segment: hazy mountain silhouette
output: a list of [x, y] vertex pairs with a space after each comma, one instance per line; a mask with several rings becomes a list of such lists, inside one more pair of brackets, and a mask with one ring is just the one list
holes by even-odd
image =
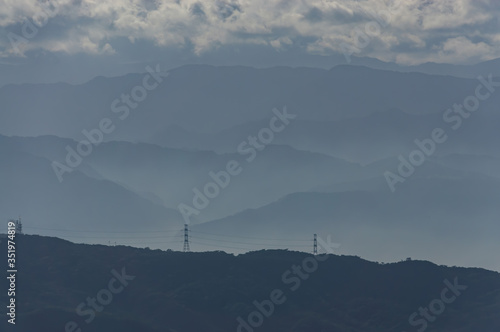
[[460, 171], [442, 169], [442, 176], [432, 176], [430, 171], [441, 166], [430, 163], [419, 171], [408, 181], [402, 184], [394, 194], [388, 191], [383, 180], [370, 180], [341, 184], [340, 189], [335, 185], [318, 189], [323, 192], [294, 193], [261, 208], [247, 210], [225, 218], [194, 226], [193, 231], [221, 234], [229, 237], [244, 234], [259, 238], [311, 238], [313, 233], [333, 236], [335, 241], [342, 244], [341, 252], [357, 254], [364, 257], [386, 261], [401, 259], [406, 255], [420, 258], [431, 257], [437, 261], [458, 264], [466, 259], [471, 266], [485, 266], [496, 270], [500, 269], [496, 253], [500, 248], [495, 234], [499, 229], [496, 220], [500, 211], [496, 197], [500, 196], [500, 180], [471, 172], [467, 177]]
[[[214, 181], [210, 172], [220, 174], [230, 160], [236, 160], [243, 169], [190, 220], [193, 225], [205, 222], [199, 230], [245, 232], [259, 236], [283, 232], [309, 238], [313, 232], [339, 234], [367, 258], [394, 257], [390, 249], [381, 247], [377, 243], [395, 243], [419, 234], [431, 238], [432, 245], [422, 246], [419, 240], [408, 247], [426, 258], [445, 260], [452, 257], [461, 265], [480, 265], [498, 269], [491, 255], [485, 255], [478, 264], [477, 251], [497, 249], [491, 234], [498, 209], [494, 201], [498, 194], [497, 150], [499, 116], [496, 111], [500, 96], [493, 94], [455, 132], [443, 119], [443, 112], [475, 92], [479, 80], [414, 73], [405, 73], [352, 66], [339, 66], [329, 69], [277, 67], [264, 69], [236, 66], [217, 67], [204, 65], [191, 65], [174, 69], [162, 76], [162, 84], [122, 121], [110, 108], [113, 101], [142, 82], [143, 73], [111, 78], [98, 77], [84, 84], [35, 84], [11, 85], [0, 88], [0, 101], [5, 106], [0, 116], [0, 131], [17, 137], [0, 136], [0, 147], [5, 150], [6, 186], [4, 219], [21, 214], [47, 228], [52, 225], [76, 227], [103, 224], [111, 230], [124, 226], [134, 229], [134, 223], [150, 222], [152, 228], [181, 230], [184, 220], [177, 209], [180, 204], [194, 205], [195, 191]], [[392, 194], [384, 178], [385, 171], [398, 172], [399, 155], [406, 157], [417, 147], [414, 141], [428, 138], [434, 128], [443, 128], [450, 139], [436, 147], [435, 153]], [[85, 136], [80, 132], [96, 128], [102, 118], [111, 118], [116, 128], [82, 162], [59, 186], [50, 162], [65, 162], [68, 146], [74, 148]], [[239, 145], [268, 126], [274, 107], [282, 109], [298, 116], [262, 151], [257, 151], [254, 162], [237, 150]], [[449, 247], [465, 253], [459, 256], [437, 251], [442, 237]], [[362, 240], [385, 229], [373, 244]], [[449, 240], [444, 230], [453, 226], [453, 236]], [[34, 188], [24, 195], [29, 182]]]
[[[113, 181], [140, 195], [148, 197], [154, 196], [156, 201], [168, 208], [176, 208], [181, 203], [192, 204], [194, 187], [202, 190], [205, 184], [214, 180], [208, 173], [224, 171], [229, 160], [237, 160], [242, 168], [241, 174], [231, 178], [229, 185], [203, 213], [200, 220], [208, 220], [232, 214], [247, 208], [265, 205], [287, 194], [299, 191], [309, 190], [327, 181], [332, 183], [363, 178], [367, 170], [356, 164], [321, 154], [295, 150], [287, 146], [269, 146], [259, 152], [253, 161], [247, 162], [248, 156], [236, 153], [218, 154], [206, 151], [192, 151], [164, 148], [149, 144], [136, 144], [125, 142], [107, 142], [95, 147], [92, 153], [82, 161], [81, 171], [91, 177]], [[15, 137], [0, 137], [0, 146], [37, 155], [52, 161], [65, 162], [67, 145], [75, 148], [78, 143], [70, 140], [53, 137], [25, 138]], [[57, 175], [52, 171], [52, 180], [57, 181]], [[267, 189], [263, 191], [263, 182]], [[63, 177], [69, 176], [67, 172]]]
[[[444, 122], [442, 113], [421, 115], [409, 114], [400, 110], [393, 109], [355, 118], [345, 118], [334, 121], [319, 121], [305, 120], [298, 118], [285, 130], [275, 137], [273, 143], [292, 146], [297, 149], [321, 153], [363, 164], [409, 152], [416, 148], [414, 139], [422, 140], [429, 137], [434, 128], [444, 128], [449, 135], [450, 139], [436, 148], [436, 155], [453, 154], [474, 154], [497, 155], [496, 143], [500, 138], [496, 123], [500, 120], [494, 109], [480, 110], [471, 117], [465, 120], [456, 133]], [[246, 139], [249, 135], [257, 132], [268, 125], [268, 120], [262, 120], [238, 125], [213, 134], [191, 132], [177, 126], [170, 126], [152, 135], [148, 142], [167, 147], [216, 151], [221, 152], [235, 152], [239, 143]]]
[[[330, 70], [281, 67], [258, 69], [247, 67], [217, 67], [198, 65], [190, 65], [171, 70], [156, 90], [150, 92], [147, 98], [123, 120], [118, 120], [123, 112], [112, 112], [111, 107], [115, 99], [120, 99], [122, 94], [129, 93], [134, 86], [141, 84], [144, 74], [130, 74], [122, 77], [110, 78], [99, 77], [81, 85], [57, 84], [34, 84], [11, 85], [0, 88], [0, 99], [3, 109], [0, 119], [0, 132], [7, 135], [35, 136], [48, 134], [83, 139], [82, 130], [95, 128], [103, 117], [112, 118], [118, 128], [106, 139], [143, 140], [171, 125], [177, 125], [194, 132], [215, 132], [248, 122], [272, 118], [271, 109], [286, 107], [301, 120], [334, 120], [346, 117], [357, 117], [391, 109], [399, 109], [405, 112], [417, 114], [441, 113], [458, 101], [457, 97], [471, 95], [479, 82], [475, 79], [466, 79], [447, 76], [435, 76], [416, 73], [402, 73], [352, 66], [337, 66]], [[500, 100], [499, 94], [494, 94], [482, 104], [482, 108], [494, 107]], [[125, 105], [121, 101], [114, 107]], [[30, 119], [30, 125], [26, 124], [25, 119]]]
[[[138, 229], [138, 222], [142, 230], [153, 229], [167, 229], [172, 226], [178, 228], [182, 221], [180, 213], [176, 210], [171, 210], [147, 200], [115, 183], [105, 179], [99, 180], [89, 177], [77, 170], [67, 176], [66, 180], [60, 183], [54, 173], [49, 160], [18, 151], [9, 151], [5, 149], [0, 149], [2, 156], [0, 160], [0, 170], [2, 175], [0, 182], [2, 187], [0, 205], [3, 217], [7, 219], [22, 214], [22, 217], [32, 221], [27, 226], [27, 231], [41, 234], [54, 234], [49, 229], [69, 229], [67, 236], [81, 236], [81, 233], [71, 233], [72, 229], [87, 231], [99, 230], [104, 231], [134, 231]], [[93, 242], [97, 240], [88, 235], [81, 239], [85, 242]]]

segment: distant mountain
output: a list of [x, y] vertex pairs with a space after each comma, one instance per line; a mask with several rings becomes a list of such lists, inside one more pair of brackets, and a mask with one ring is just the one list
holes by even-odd
[[408, 66], [362, 56], [350, 56], [350, 63], [343, 54], [333, 52], [327, 55], [312, 54], [300, 46], [293, 48], [289, 46], [285, 52], [278, 51], [269, 45], [253, 45], [238, 45], [237, 47], [221, 45], [212, 49], [196, 55], [188, 49], [181, 50], [163, 49], [161, 55], [144, 61], [124, 61], [109, 55], [105, 57], [89, 57], [81, 53], [69, 55], [65, 54], [48, 52], [41, 52], [34, 58], [29, 58], [33, 62], [20, 60], [16, 64], [0, 63], [0, 86], [10, 84], [67, 82], [73, 84], [80, 84], [89, 80], [98, 75], [107, 76], [120, 76], [125, 74], [142, 72], [146, 66], [157, 63], [167, 70], [187, 64], [205, 64], [217, 66], [236, 66], [241, 65], [259, 68], [267, 68], [276, 66], [307, 67], [329, 69], [335, 66], [347, 64], [385, 70], [389, 70], [406, 72], [410, 71], [436, 75], [449, 75], [458, 77], [475, 78], [481, 73], [491, 73], [500, 77], [499, 65], [499, 58], [470, 65], [454, 65], [442, 63], [426, 63], [414, 66]]
[[[222, 188], [217, 196], [196, 220], [205, 221], [229, 215], [251, 207], [260, 207], [290, 193], [309, 190], [326, 182], [334, 183], [357, 179], [375, 175], [357, 164], [321, 154], [295, 150], [287, 146], [269, 145], [264, 150], [256, 152], [255, 160], [247, 161], [251, 154], [244, 155], [237, 153], [218, 154], [206, 151], [189, 151], [177, 149], [162, 148], [156, 145], [121, 142], [107, 142], [95, 147], [91, 155], [82, 159], [82, 165], [76, 168], [91, 177], [112, 181], [144, 197], [151, 198], [168, 208], [176, 208], [182, 203], [193, 205], [193, 189], [197, 188], [202, 191], [207, 183], [215, 181], [210, 173], [218, 174], [222, 171], [227, 172], [227, 163], [233, 160], [237, 161], [241, 168], [240, 174], [231, 177], [226, 188]], [[76, 148], [76, 142], [54, 137], [25, 138], [15, 137], [10, 138], [0, 136], [0, 146], [40, 156], [49, 160], [65, 163], [67, 145]], [[52, 171], [53, 180], [57, 181], [57, 175]]]
[[500, 70], [498, 69], [500, 64], [500, 58], [498, 58], [471, 65], [458, 65], [439, 63], [426, 63], [414, 66], [407, 66], [391, 67], [391, 69], [406, 72], [419, 72], [427, 74], [440, 75], [445, 75], [468, 78], [476, 78], [480, 75], [486, 75], [490, 73], [495, 76], [500, 76]]
[[491, 156], [485, 155], [471, 155], [455, 154], [451, 154], [442, 157], [437, 160], [440, 164], [447, 166], [446, 167], [473, 172], [480, 173], [493, 177], [500, 178], [500, 157]]
[[[172, 230], [174, 237], [186, 221], [178, 210], [180, 206], [192, 212], [188, 218], [192, 226], [203, 223], [198, 230], [219, 234], [240, 235], [239, 227], [250, 234], [278, 236], [285, 231], [306, 241], [316, 232], [343, 232], [342, 241], [369, 258], [392, 257], [399, 241], [424, 257], [448, 260], [452, 255], [441, 250], [440, 240], [462, 254], [453, 256], [457, 263], [495, 266], [490, 255], [477, 256], [480, 251], [491, 252], [498, 248], [491, 235], [497, 230], [496, 221], [499, 211], [493, 199], [499, 195], [497, 166], [500, 115], [496, 111], [500, 96], [494, 93], [454, 131], [443, 118], [443, 113], [475, 92], [479, 80], [380, 70], [357, 66], [338, 66], [329, 70], [306, 68], [275, 67], [265, 69], [192, 65], [174, 69], [155, 79], [164, 81], [137, 107], [116, 106], [116, 102], [141, 83], [144, 75], [133, 74], [114, 78], [98, 77], [82, 85], [56, 84], [11, 85], [0, 88], [0, 132], [17, 136], [0, 136], [0, 151], [4, 151], [2, 162], [5, 171], [3, 213], [5, 219], [21, 215], [45, 228], [74, 228], [75, 232], [104, 225], [114, 232], [123, 227], [132, 233], [140, 220], [150, 230]], [[386, 171], [397, 172], [400, 154], [405, 158], [418, 147], [414, 140], [428, 139], [435, 128], [443, 128], [449, 139], [436, 147], [435, 152], [392, 194], [383, 176]], [[113, 124], [115, 130], [102, 136], [103, 141], [59, 184], [52, 162], [66, 163], [68, 151], [76, 148], [80, 140], [89, 138], [81, 132], [95, 129], [102, 121]], [[251, 148], [249, 141], [270, 132], [271, 119], [285, 107], [290, 114], [297, 115], [282, 131], [272, 133], [267, 145]], [[226, 176], [229, 163], [239, 170], [230, 179]], [[432, 245], [424, 246], [416, 234], [430, 240]], [[455, 233], [448, 239], [447, 226]], [[237, 247], [238, 243], [227, 243], [228, 247]], [[25, 194], [30, 184], [34, 188]]]
[[[104, 138], [143, 142], [153, 134], [172, 126], [179, 126], [191, 132], [203, 133], [220, 131], [238, 125], [272, 118], [272, 108], [282, 109], [285, 105], [299, 120], [326, 121], [365, 116], [377, 112], [395, 109], [414, 114], [439, 114], [474, 92], [478, 83], [477, 79], [468, 79], [378, 70], [356, 66], [337, 66], [330, 70], [307, 68], [276, 67], [264, 69], [244, 67], [217, 67], [198, 65], [192, 65], [174, 69], [161, 79], [162, 83], [137, 105], [133, 102], [129, 107], [121, 97], [131, 93], [134, 86], [141, 85], [145, 74], [132, 74], [121, 77], [109, 78], [100, 77], [80, 85], [58, 84], [37, 84], [11, 85], [0, 88], [0, 102], [2, 109], [0, 116], [0, 132], [5, 135], [35, 136], [42, 135], [54, 135], [82, 140], [82, 131], [96, 128], [103, 118], [111, 119], [116, 129]], [[480, 106], [492, 109], [500, 100], [500, 95], [494, 94]], [[479, 74], [487, 76], [488, 72]]]
[[[496, 217], [500, 212], [495, 201], [500, 193], [498, 175], [495, 168], [496, 157], [439, 153], [428, 160], [403, 184], [398, 183], [396, 193], [391, 193], [383, 173], [387, 171], [396, 172], [400, 161], [395, 157], [385, 158], [364, 166], [321, 154], [297, 150], [287, 146], [271, 145], [258, 153], [254, 161], [248, 162], [238, 153], [217, 154], [213, 152], [164, 148], [152, 144], [121, 142], [107, 142], [97, 146], [74, 172], [65, 174], [63, 183], [59, 183], [51, 165], [52, 160], [65, 162], [67, 145], [75, 147], [76, 141], [51, 136], [30, 138], [0, 136], [0, 149], [3, 153], [4, 177], [2, 181], [5, 190], [1, 210], [5, 219], [22, 214], [32, 227], [84, 230], [106, 227], [107, 231], [134, 230], [146, 223], [145, 230], [166, 230], [181, 231], [184, 220], [177, 209], [180, 203], [194, 208], [195, 190], [203, 192], [207, 183], [215, 183], [213, 175], [225, 171], [229, 160], [238, 161], [242, 169], [240, 174], [231, 177], [229, 182], [198, 214], [189, 216], [192, 225], [208, 221], [192, 230], [230, 236], [246, 234], [260, 238], [295, 238], [307, 240], [315, 233], [341, 235], [339, 242], [350, 244], [349, 252], [356, 252], [372, 259], [400, 259], [400, 252], [417, 253], [423, 258], [428, 257], [443, 261], [456, 259], [457, 264], [496, 266], [495, 259], [487, 255], [478, 256], [478, 252], [496, 250], [497, 242], [492, 236], [497, 228]], [[242, 250], [256, 247], [215, 240], [207, 236], [198, 249], [213, 248], [222, 245]], [[442, 242], [463, 255], [451, 255], [441, 250]], [[68, 233], [76, 238], [103, 243], [83, 234]], [[406, 249], [395, 252], [391, 249], [403, 239]], [[420, 235], [433, 245], [421, 246]], [[455, 233], [449, 239], [445, 230], [449, 228]], [[160, 240], [153, 247], [166, 247]], [[348, 133], [340, 131], [339, 137], [348, 137]], [[423, 128], [426, 122], [416, 123], [416, 127]], [[144, 241], [138, 240], [137, 245], [145, 246]], [[76, 210], [79, 217], [72, 217]]]
[[[471, 154], [498, 155], [496, 144], [500, 137], [497, 123], [500, 117], [494, 110], [482, 110], [465, 120], [457, 131], [452, 130], [450, 124], [443, 121], [443, 113], [422, 115], [410, 114], [394, 109], [375, 113], [360, 118], [346, 118], [334, 121], [312, 121], [298, 118], [274, 139], [273, 144], [288, 145], [296, 149], [320, 153], [355, 162], [365, 164], [401, 154], [408, 154], [416, 148], [415, 139], [422, 140], [429, 137], [434, 128], [443, 128], [449, 136], [448, 141], [438, 146], [435, 155], [456, 154]], [[248, 135], [268, 126], [267, 120], [244, 123], [213, 134], [202, 134], [191, 132], [177, 126], [170, 126], [154, 134], [145, 141], [166, 147], [215, 151], [220, 153], [227, 152], [235, 152], [239, 143], [247, 139]]]
[[[337, 332], [414, 331], [426, 325], [426, 331], [456, 332], [497, 331], [500, 327], [500, 274], [488, 270], [440, 266], [424, 261], [408, 261], [383, 265], [351, 256], [321, 255], [316, 258], [310, 254], [299, 252], [264, 250], [236, 256], [220, 252], [190, 253], [155, 251], [119, 246], [114, 247], [77, 245], [55, 238], [35, 236], [17, 236], [19, 261], [16, 330], [20, 332], [64, 330], [67, 323], [72, 322], [84, 331], [165, 332], [193, 332], [252, 331], [238, 326], [253, 316], [262, 316], [262, 321], [254, 331], [288, 332], [333, 331]], [[96, 311], [85, 302], [96, 297], [106, 301], [105, 292], [111, 286], [120, 291]], [[5, 306], [6, 294], [2, 294], [0, 300]], [[423, 315], [419, 308], [430, 314], [430, 319]], [[271, 310], [268, 302], [278, 300]], [[443, 292], [447, 302], [441, 307]], [[266, 316], [262, 315], [255, 303], [265, 312]], [[300, 272], [292, 272], [298, 265]], [[0, 265], [5, 270], [5, 259]], [[5, 318], [0, 324], [6, 325]]]
[[[0, 148], [1, 155], [0, 164], [0, 208], [2, 220], [7, 220], [22, 215], [22, 218], [29, 221], [24, 229], [29, 233], [46, 234], [54, 234], [53, 229], [61, 236], [86, 243], [106, 243], [110, 240], [120, 239], [126, 236], [123, 232], [130, 233], [140, 231], [178, 229], [182, 223], [182, 218], [177, 210], [171, 210], [156, 204], [106, 179], [99, 180], [89, 177], [77, 170], [68, 175], [64, 182], [60, 183], [55, 175], [49, 160], [31, 155], [27, 153]], [[119, 243], [135, 243], [128, 238], [119, 241]], [[97, 236], [91, 232], [105, 232]], [[69, 230], [62, 234], [60, 230]]]
[[473, 173], [467, 176], [461, 171], [456, 171], [428, 162], [392, 194], [383, 178], [341, 184], [339, 188], [334, 185], [322, 188], [320, 192], [294, 193], [261, 208], [247, 210], [229, 217], [194, 226], [192, 234], [220, 234], [228, 237], [249, 236], [259, 238], [273, 238], [310, 239], [313, 234], [332, 235], [335, 241], [342, 244], [341, 252], [352, 253], [375, 260], [391, 261], [410, 256], [422, 259], [426, 257], [439, 262], [450, 262], [472, 266], [486, 266], [490, 268], [500, 270], [496, 253], [500, 248], [496, 235], [500, 229], [497, 222], [500, 209], [496, 198], [500, 196], [500, 180]]
[[[76, 173], [66, 174], [62, 187], [67, 186], [65, 178], [72, 179], [76, 176], [92, 179], [92, 183], [113, 185], [158, 209], [170, 211], [168, 216], [154, 217], [155, 220], [164, 220], [166, 226], [180, 229], [183, 221], [176, 207], [181, 203], [193, 207], [194, 189], [203, 191], [206, 184], [215, 181], [209, 172], [218, 173], [226, 169], [228, 161], [237, 160], [242, 168], [241, 173], [230, 178], [230, 183], [197, 215], [193, 215], [190, 219], [193, 224], [216, 220], [229, 216], [227, 224], [217, 229], [217, 233], [233, 229], [237, 234], [239, 228], [262, 223], [259, 233], [271, 231], [264, 224], [276, 225], [275, 233], [279, 233], [280, 225], [287, 225], [299, 215], [294, 209], [299, 208], [319, 221], [318, 227], [330, 230], [328, 224], [335, 228], [334, 216], [343, 210], [342, 219], [350, 213], [362, 213], [362, 218], [381, 228], [388, 222], [396, 222], [398, 218], [414, 220], [416, 224], [433, 221], [437, 224], [446, 225], [452, 220], [471, 226], [470, 218], [475, 219], [474, 223], [489, 223], [496, 208], [487, 195], [494, 198], [497, 193], [498, 177], [492, 178], [496, 174], [492, 156], [479, 162], [473, 155], [433, 156], [403, 184], [397, 184], [397, 193], [391, 193], [383, 174], [387, 171], [397, 172], [399, 161], [394, 157], [383, 159], [363, 166], [321, 154], [295, 150], [289, 147], [272, 145], [259, 152], [253, 162], [246, 162], [245, 157], [237, 153], [218, 154], [211, 152], [164, 148], [149, 144], [134, 144], [126, 142], [107, 142], [96, 147], [90, 156], [84, 158]], [[24, 153], [41, 158], [43, 166], [16, 158], [4, 159], [10, 166], [10, 194], [22, 195], [23, 191], [12, 178], [26, 179], [25, 174], [17, 174], [26, 166], [46, 169], [43, 182], [34, 188], [44, 191], [46, 186], [59, 190], [57, 177], [50, 165], [51, 160], [64, 162], [66, 155], [65, 145], [76, 146], [75, 141], [53, 137], [23, 138], [17, 137], [0, 137], [0, 148], [16, 153]], [[325, 202], [321, 208], [308, 206], [305, 201], [290, 203], [292, 207], [275, 201], [285, 196], [300, 192], [337, 193], [319, 201]], [[9, 204], [5, 218], [15, 216], [27, 209], [32, 212], [26, 216], [38, 221], [47, 210], [41, 205], [23, 206], [20, 201], [14, 204]], [[239, 217], [244, 210], [264, 208], [270, 204], [276, 207], [279, 217], [275, 218], [266, 214], [254, 216], [259, 222]], [[437, 202], [422, 210], [427, 214], [399, 213], [394, 217], [394, 210], [412, 209], [416, 202], [422, 205], [422, 199], [432, 199]], [[131, 213], [127, 212], [125, 218], [118, 215], [111, 217], [99, 216], [98, 220], [107, 220], [110, 228], [119, 226], [123, 219], [132, 223]], [[456, 202], [460, 209], [450, 205], [438, 206], [444, 197], [453, 196], [464, 191], [470, 194]], [[303, 237], [310, 238], [309, 221], [302, 226], [298, 224], [286, 230]], [[89, 189], [87, 196], [94, 197], [106, 191], [96, 186]], [[92, 214], [82, 211], [83, 219], [73, 224], [76, 229]], [[331, 209], [340, 197], [345, 197], [340, 208]], [[382, 207], [375, 209], [369, 207], [380, 200]], [[48, 216], [41, 219], [51, 223], [55, 219]], [[413, 188], [418, 191], [412, 194], [404, 188]], [[309, 201], [316, 199], [306, 195], [302, 197]], [[105, 213], [99, 209], [92, 209], [93, 213]], [[243, 220], [247, 226], [239, 225]], [[468, 234], [460, 230], [459, 235]], [[352, 192], [359, 192], [360, 198]], [[136, 214], [137, 219], [145, 218]], [[465, 213], [455, 213], [462, 209]]]
[[400, 65], [390, 62], [386, 62], [375, 59], [352, 57], [352, 65], [364, 66], [375, 69], [396, 71], [401, 72], [412, 72], [433, 75], [441, 75], [475, 79], [480, 75], [484, 76], [490, 73], [495, 76], [500, 77], [500, 69], [499, 71], [500, 58], [485, 61], [474, 64], [462, 65], [429, 62], [417, 65]]

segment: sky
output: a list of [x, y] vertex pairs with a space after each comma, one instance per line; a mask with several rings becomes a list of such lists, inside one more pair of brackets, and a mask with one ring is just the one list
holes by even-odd
[[499, 25], [500, 1], [474, 0], [289, 0], [108, 0], [104, 1], [88, 0], [0, 0], [0, 63], [13, 65], [34, 62], [43, 57], [83, 56], [87, 59], [110, 59], [121, 62], [143, 62], [163, 56], [168, 52], [181, 52], [185, 58], [195, 59], [225, 47], [266, 48], [283, 54], [298, 50], [307, 54], [321, 55], [342, 54], [347, 49], [357, 55], [405, 65], [413, 65], [428, 62], [470, 64], [500, 57], [500, 32]]

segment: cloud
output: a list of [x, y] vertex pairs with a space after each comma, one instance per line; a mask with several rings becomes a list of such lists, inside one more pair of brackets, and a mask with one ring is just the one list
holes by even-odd
[[471, 58], [476, 58], [479, 60], [489, 60], [493, 58], [489, 55], [493, 53], [493, 51], [491, 46], [483, 42], [473, 43], [468, 39], [464, 37], [457, 37], [446, 40], [440, 48], [438, 53], [440, 58], [446, 59], [450, 55], [454, 61], [458, 57], [459, 60], [465, 60]]
[[[359, 46], [358, 31], [365, 31], [370, 22], [376, 22], [377, 13], [383, 12], [388, 24], [380, 29], [379, 33], [371, 35], [369, 45], [357, 48], [360, 56], [368, 56], [404, 64], [415, 64], [429, 61], [457, 63], [464, 63], [500, 57], [500, 30], [497, 25], [500, 12], [500, 2], [483, 0], [309, 0], [164, 0], [110, 0], [106, 1], [88, 0], [0, 0], [0, 28], [6, 34], [10, 32], [22, 36], [22, 27], [30, 21], [39, 25], [39, 33], [23, 46], [20, 56], [31, 50], [39, 49], [70, 54], [85, 53], [93, 55], [114, 54], [116, 40], [125, 38], [132, 43], [142, 40], [152, 42], [159, 48], [192, 48], [193, 53], [199, 55], [222, 46], [248, 44], [264, 44], [280, 50], [290, 45], [299, 45], [310, 52], [324, 54], [342, 52], [341, 43]], [[0, 44], [0, 55], [4, 57], [14, 55], [8, 38], [3, 38]]]

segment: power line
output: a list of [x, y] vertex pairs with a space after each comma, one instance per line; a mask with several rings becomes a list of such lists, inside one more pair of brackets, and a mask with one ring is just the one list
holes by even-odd
[[[262, 245], [264, 246], [271, 245], [273, 244], [265, 243], [252, 243], [237, 241], [230, 241], [226, 240], [214, 239], [207, 238], [195, 236], [191, 236], [191, 238], [196, 239], [208, 240], [212, 241], [223, 242], [232, 243], [236, 243], [252, 245]], [[296, 246], [309, 247], [309, 245], [299, 244], [280, 244], [277, 246], [282, 246], [287, 245]]]
[[199, 233], [203, 234], [219, 236], [235, 238], [255, 239], [260, 240], [279, 241], [298, 241], [309, 242], [312, 240], [298, 239], [281, 239], [265, 238], [249, 237], [245, 237], [234, 235], [228, 235], [211, 233], [194, 230], [191, 230], [191, 233]]
[[[29, 229], [47, 230], [51, 231], [62, 232], [87, 233], [101, 234], [105, 233], [120, 234], [130, 234], [147, 233], [151, 234], [166, 233], [170, 233], [175, 232], [181, 234], [182, 230], [144, 231], [99, 231], [77, 230], [62, 229], [52, 228], [44, 228], [40, 227], [28, 226]], [[189, 230], [189, 232], [194, 233], [198, 233], [202, 234], [218, 236], [234, 238], [239, 238], [260, 240], [267, 241], [292, 241], [305, 242], [309, 242], [312, 240], [298, 239], [293, 239], [289, 238], [287, 239], [283, 238], [279, 239], [275, 238], [249, 237], [234, 235], [229, 235], [212, 233], [195, 230]], [[163, 238], [161, 235], [157, 238]]]
[[[314, 240], [309, 239], [273, 238], [268, 238], [244, 236], [221, 234], [200, 231], [196, 231], [189, 230], [188, 225], [184, 225], [184, 230], [142, 231], [104, 231], [74, 230], [53, 228], [35, 227], [28, 226], [28, 229], [35, 229], [49, 231], [70, 233], [71, 234], [59, 235], [65, 238], [74, 239], [70, 241], [84, 240], [88, 241], [105, 239], [112, 242], [120, 241], [120, 245], [137, 244], [147, 245], [160, 244], [166, 244], [171, 245], [183, 243], [183, 251], [187, 252], [190, 251], [190, 239], [194, 240], [192, 243], [205, 246], [226, 248], [240, 250], [252, 250], [259, 246], [264, 246], [264, 248], [274, 249], [303, 248], [310, 247], [310, 244], [304, 244], [313, 240], [314, 252], [317, 252], [316, 234], [314, 234]], [[136, 234], [136, 236], [120, 236], [114, 237], [113, 234]], [[144, 234], [155, 234], [162, 233], [166, 235], [148, 236]], [[76, 234], [71, 235], [72, 233], [86, 233], [91, 236]], [[202, 242], [204, 241], [217, 241], [217, 244]], [[221, 243], [235, 244], [235, 246], [229, 245], [222, 245]], [[165, 239], [162, 242], [154, 241], [156, 239]], [[195, 232], [195, 236], [189, 235], [189, 232]], [[197, 234], [207, 235], [211, 237], [198, 236]], [[104, 236], [94, 236], [90, 234], [100, 234]], [[276, 242], [274, 243], [262, 243], [266, 241]], [[232, 239], [220, 239], [219, 237], [224, 237]], [[166, 236], [173, 238], [167, 241]], [[237, 239], [248, 239], [243, 242]], [[168, 233], [177, 233], [169, 236]], [[126, 239], [132, 239], [137, 241], [130, 241]], [[254, 239], [260, 241], [255, 243]], [[281, 241], [281, 243], [276, 243], [277, 241]], [[243, 247], [237, 245], [243, 245]]]
[[[91, 236], [71, 235], [59, 235], [62, 236], [71, 238], [86, 239], [135, 239], [139, 238], [148, 239], [163, 239], [166, 237], [164, 236], [144, 236], [124, 237], [102, 236], [103, 237], [95, 236]], [[173, 237], [177, 237], [181, 235], [182, 234], [178, 234], [176, 235], [171, 236]]]
[[[168, 242], [166, 243], [165, 241], [159, 242], [144, 242], [140, 241], [138, 242], [132, 242], [128, 241], [124, 242], [118, 242], [113, 240], [120, 240], [118, 239], [112, 239], [114, 244], [119, 245], [127, 245], [132, 244], [136, 245], [141, 244], [145, 245], [162, 244], [168, 244], [170, 245], [175, 244], [179, 244], [183, 242], [181, 241], [176, 241]], [[107, 245], [109, 245], [104, 243], [99, 243], [97, 244]]]
[[176, 232], [180, 232], [180, 230], [173, 230], [153, 231], [98, 231], [78, 230], [57, 229], [47, 228], [42, 228], [38, 227], [28, 226], [28, 228], [33, 229], [46, 230], [62, 232], [72, 232], [93, 233], [100, 233], [98, 234], [107, 233], [125, 233], [129, 234], [146, 233], [161, 233]]
[[[193, 242], [193, 244], [197, 244], [214, 247], [220, 248], [218, 247], [225, 248], [235, 249], [242, 250], [251, 250], [256, 248], [251, 248], [235, 247], [231, 246], [210, 244], [201, 242]], [[287, 249], [291, 246], [283, 246], [287, 248], [270, 248], [273, 249]]]

